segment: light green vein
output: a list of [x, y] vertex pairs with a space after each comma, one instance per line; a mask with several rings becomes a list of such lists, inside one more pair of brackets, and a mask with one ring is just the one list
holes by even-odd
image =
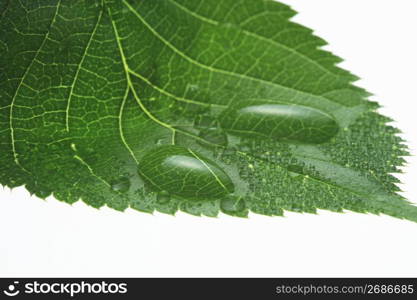
[[[10, 106], [9, 125], [10, 129], [11, 143], [14, 160], [16, 164], [23, 170], [28, 173], [31, 173], [20, 164], [16, 150], [15, 140], [15, 136], [13, 124], [14, 105], [15, 105], [16, 98], [25, 79], [33, 65], [33, 64], [40, 52], [48, 38], [50, 31], [48, 31], [45, 36], [40, 46], [36, 52], [34, 58], [29, 65], [20, 81], [15, 93], [12, 99]], [[50, 28], [52, 27], [55, 22], [58, 11], [61, 4], [61, 0], [59, 1], [56, 7], [54, 15], [51, 21]]]
[[189, 148], [187, 150], [199, 161], [206, 167], [215, 179], [221, 186], [226, 192], [229, 192], [225, 185], [223, 183], [220, 179], [205, 161], [203, 160], [195, 153]]
[[137, 77], [153, 88], [159, 92], [180, 102], [190, 103], [207, 107], [213, 106], [220, 107], [226, 107], [226, 105], [214, 104], [209, 103], [205, 103], [185, 98], [177, 96], [155, 85], [146, 78], [134, 71], [130, 69], [128, 71], [133, 75]]
[[68, 97], [67, 101], [66, 116], [66, 130], [68, 133], [70, 129], [69, 127], [69, 123], [70, 109], [73, 92], [77, 79], [85, 58], [90, 46], [94, 36], [95, 35], [103, 14], [103, 10], [101, 9], [94, 28], [89, 39], [81, 59], [74, 77]]
[[120, 109], [119, 115], [118, 120], [119, 118], [119, 129], [120, 135], [122, 142], [129, 152], [137, 164], [139, 163], [133, 151], [127, 142], [124, 135], [123, 127], [122, 123], [123, 113], [128, 96], [130, 88], [129, 89], [129, 85], [126, 89], [125, 95], [124, 95]]
[[80, 156], [76, 155], [74, 155], [75, 160], [76, 159], [84, 165], [95, 178], [96, 178], [108, 187], [111, 187], [111, 185], [105, 180], [96, 174], [89, 164], [84, 161]]
[[[126, 58], [120, 40], [121, 40], [119, 36], [115, 22], [112, 20], [112, 24], [115, 36], [116, 41], [118, 46], [124, 69], [126, 76], [127, 83], [131, 90], [136, 101], [141, 109], [151, 120], [160, 125], [172, 131], [173, 133], [172, 140], [174, 143], [174, 134], [176, 130], [175, 128], [174, 128], [170, 125], [160, 120], [153, 115], [146, 107], [142, 102], [140, 98], [137, 94], [131, 81], [129, 69]], [[109, 10], [109, 14], [111, 15], [111, 13]]]

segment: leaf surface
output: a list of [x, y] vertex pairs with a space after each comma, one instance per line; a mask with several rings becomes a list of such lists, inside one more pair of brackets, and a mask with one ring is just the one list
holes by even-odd
[[0, 46], [0, 183], [9, 187], [24, 186], [42, 199], [52, 194], [59, 200], [71, 203], [81, 200], [94, 207], [108, 206], [120, 211], [129, 207], [146, 212], [158, 211], [171, 214], [179, 210], [196, 215], [216, 216], [220, 212], [243, 217], [250, 211], [267, 215], [282, 215], [284, 210], [315, 213], [317, 208], [340, 212], [346, 209], [358, 212], [380, 213], [416, 221], [417, 209], [397, 194], [396, 179], [391, 174], [399, 171], [407, 151], [390, 120], [376, 112], [378, 105], [367, 100], [368, 92], [353, 85], [357, 77], [338, 67], [339, 58], [321, 49], [325, 42], [306, 28], [289, 20], [296, 13], [284, 4], [263, 0], [228, 0], [82, 1], [55, 0], [37, 1], [10, 1], [1, 7]]

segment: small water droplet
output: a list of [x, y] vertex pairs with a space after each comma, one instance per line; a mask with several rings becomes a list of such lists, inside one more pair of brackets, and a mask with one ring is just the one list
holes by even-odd
[[155, 141], [155, 145], [163, 145], [165, 140], [163, 139], [156, 139]]
[[156, 200], [158, 204], [165, 204], [170, 202], [171, 197], [169, 193], [165, 191], [162, 191], [157, 194]]
[[46, 189], [40, 188], [42, 189], [37, 190], [35, 193], [36, 196], [42, 199], [44, 199], [48, 197], [50, 194], [51, 196], [51, 191]]
[[238, 145], [239, 152], [240, 151], [245, 153], [249, 153], [252, 152], [252, 149], [250, 145], [246, 144], [242, 144]]
[[294, 164], [289, 164], [287, 167], [287, 169], [291, 172], [298, 174], [303, 174], [304, 170], [303, 166], [298, 165]]
[[200, 128], [210, 128], [215, 127], [216, 121], [211, 117], [207, 115], [199, 115], [195, 118], [194, 122], [194, 126]]
[[187, 91], [193, 92], [197, 92], [195, 91], [199, 90], [199, 86], [196, 84], [187, 84], [187, 88], [186, 86]]
[[242, 216], [242, 217], [247, 215], [247, 211], [245, 203], [243, 199], [232, 197], [227, 197], [223, 199], [222, 200], [220, 204], [221, 209], [224, 213], [236, 216]]
[[121, 177], [111, 182], [111, 186], [112, 190], [116, 192], [123, 193], [127, 192], [130, 188], [130, 180], [126, 177]]
[[[222, 146], [226, 147], [228, 143], [227, 135], [222, 131], [218, 129], [214, 128], [207, 128], [209, 129], [205, 129], [200, 132], [199, 137], [200, 137], [206, 141], [214, 145]], [[208, 143], [202, 143], [205, 145]]]
[[60, 146], [56, 144], [52, 144], [49, 146], [52, 151], [56, 151], [60, 149]]
[[191, 149], [178, 146], [168, 145], [163, 145], [155, 148], [149, 151], [142, 159], [139, 164], [138, 172], [145, 181], [156, 190], [165, 191], [173, 195], [191, 199], [217, 199], [234, 191], [234, 185], [230, 178], [223, 169], [214, 162]]
[[57, 169], [57, 168], [56, 164], [51, 162], [48, 162], [44, 164], [44, 169], [49, 171]]
[[95, 149], [91, 147], [87, 147], [85, 150], [85, 153], [88, 155], [94, 154], [95, 153]]

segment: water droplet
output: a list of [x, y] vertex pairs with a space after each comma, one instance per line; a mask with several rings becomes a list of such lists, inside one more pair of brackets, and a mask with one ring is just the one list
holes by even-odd
[[196, 84], [187, 84], [187, 88], [186, 86], [187, 91], [195, 92], [195, 91], [199, 90], [199, 86]]
[[55, 151], [60, 150], [60, 146], [56, 144], [52, 144], [48, 147], [53, 151]]
[[165, 140], [166, 139], [159, 139], [161, 138], [157, 139], [156, 138], [155, 143], [157, 145], [163, 145]]
[[268, 138], [303, 143], [321, 143], [327, 141], [338, 133], [339, 127], [334, 118], [328, 114], [317, 109], [299, 105], [281, 104], [262, 104], [251, 102], [245, 105], [240, 104], [239, 107], [232, 107], [224, 111], [221, 115], [219, 120], [221, 125], [224, 129], [232, 134], [243, 137], [253, 137]]
[[91, 147], [87, 147], [84, 152], [88, 155], [91, 155], [95, 153], [95, 149]]
[[242, 216], [242, 217], [247, 215], [247, 211], [245, 203], [242, 199], [233, 197], [227, 197], [223, 199], [222, 200], [220, 204], [221, 209], [224, 213], [236, 216]]
[[57, 168], [56, 164], [51, 162], [48, 162], [44, 164], [44, 169], [48, 171], [49, 171], [57, 169]]
[[215, 126], [215, 119], [212, 118], [212, 117], [205, 115], [199, 115], [195, 118], [194, 122], [194, 126], [196, 127], [203, 128], [210, 128], [214, 126]]
[[250, 145], [246, 144], [240, 144], [242, 145], [238, 145], [239, 152], [240, 151], [246, 153], [252, 152], [252, 149]]
[[130, 188], [130, 180], [126, 177], [121, 177], [111, 182], [111, 186], [112, 190], [116, 192], [123, 193], [127, 192]]
[[158, 204], [164, 204], [169, 203], [169, 202], [171, 198], [169, 193], [165, 191], [161, 191], [161, 192], [157, 194], [157, 198], [156, 199]]
[[287, 169], [291, 172], [299, 174], [303, 174], [304, 170], [303, 166], [292, 164], [291, 164], [287, 166]]
[[164, 145], [153, 149], [146, 154], [139, 163], [139, 173], [146, 182], [154, 188], [160, 191], [167, 191], [169, 194], [191, 199], [217, 199], [234, 191], [234, 185], [229, 176], [214, 162], [210, 160], [190, 149], [178, 146], [168, 145]]
[[[209, 129], [205, 129], [200, 132], [199, 137], [212, 144], [226, 147], [228, 143], [227, 135], [222, 131], [218, 129], [214, 128], [207, 128]], [[202, 144], [207, 145], [207, 142]]]
[[41, 189], [36, 191], [35, 194], [38, 197], [42, 199], [44, 199], [51, 195], [52, 192], [50, 190], [41, 188]]

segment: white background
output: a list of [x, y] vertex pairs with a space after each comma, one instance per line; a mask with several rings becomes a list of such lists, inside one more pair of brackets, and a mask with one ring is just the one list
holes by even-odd
[[[81, 203], [70, 206], [50, 198], [44, 201], [31, 197], [23, 187], [12, 191], [0, 188], [0, 276], [267, 276], [417, 276], [417, 224], [384, 216], [363, 215], [352, 213], [338, 214], [322, 211], [317, 215], [287, 214], [285, 218], [250, 215], [249, 219], [234, 218], [222, 215], [218, 218], [199, 218], [180, 213], [175, 217], [159, 214], [149, 215], [130, 210], [124, 213], [116, 212], [106, 208], [95, 210]], [[417, 148], [417, 17], [417, 0], [285, 0], [301, 13], [294, 20], [313, 29], [332, 45], [325, 48], [346, 59], [341, 66], [364, 78], [357, 83], [376, 95], [372, 98], [383, 105], [382, 113], [395, 119], [395, 125], [403, 131], [413, 154]], [[409, 157], [407, 166], [399, 177], [404, 182], [401, 186], [407, 198], [416, 203], [417, 158]]]

